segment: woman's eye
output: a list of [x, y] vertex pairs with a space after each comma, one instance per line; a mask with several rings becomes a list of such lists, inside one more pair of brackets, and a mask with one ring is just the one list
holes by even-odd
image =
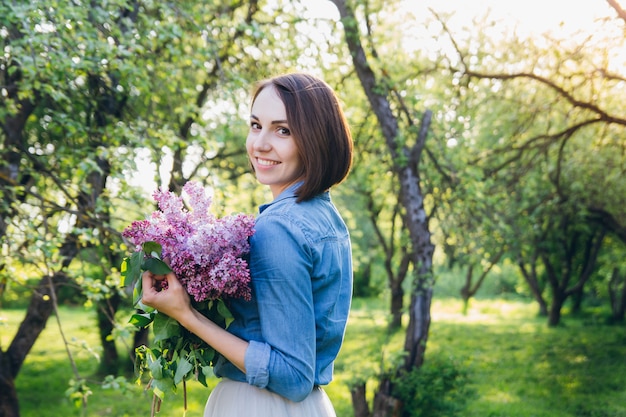
[[253, 129], [257, 130], [261, 128], [259, 123], [255, 122], [251, 122], [250, 124], [250, 128]]
[[290, 134], [290, 130], [287, 128], [283, 127], [279, 127], [277, 130], [278, 133], [283, 136], [289, 136]]

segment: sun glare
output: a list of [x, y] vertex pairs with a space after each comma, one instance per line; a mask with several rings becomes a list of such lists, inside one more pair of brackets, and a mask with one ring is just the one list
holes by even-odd
[[606, 0], [526, 0], [522, 2], [518, 1], [498, 0], [404, 0], [402, 8], [419, 19], [428, 16], [430, 9], [440, 13], [454, 13], [452, 24], [471, 25], [472, 19], [483, 16], [487, 13], [495, 20], [504, 25], [514, 26], [524, 35], [535, 35], [547, 32], [552, 32], [564, 34], [572, 33], [582, 30], [595, 30], [599, 24], [598, 19], [603, 17], [616, 15]]

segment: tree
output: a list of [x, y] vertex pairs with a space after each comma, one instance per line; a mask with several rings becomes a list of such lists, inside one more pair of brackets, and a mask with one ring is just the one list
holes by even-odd
[[[125, 249], [119, 233], [131, 218], [140, 218], [146, 209], [136, 207], [147, 199], [144, 191], [129, 186], [126, 180], [136, 174], [136, 152], [153, 148], [156, 163], [163, 162], [163, 149], [174, 157], [166, 182], [174, 191], [189, 179], [240, 177], [246, 169], [242, 140], [231, 140], [240, 130], [231, 126], [224, 113], [233, 118], [247, 93], [249, 79], [263, 78], [265, 71], [257, 65], [274, 62], [269, 56], [251, 58], [248, 48], [262, 44], [272, 49], [283, 37], [264, 37], [260, 28], [273, 23], [276, 10], [261, 13], [256, 1], [242, 2], [230, 6], [209, 2], [146, 5], [139, 2], [114, 1], [88, 8], [71, 2], [59, 2], [53, 9], [36, 4], [0, 4], [3, 21], [0, 30], [5, 54], [0, 59], [0, 88], [5, 99], [0, 105], [2, 135], [0, 175], [0, 238], [8, 256], [2, 258], [2, 283], [29, 285], [13, 272], [30, 266], [42, 276], [35, 288], [25, 317], [7, 350], [0, 349], [0, 416], [15, 416], [20, 414], [13, 381], [54, 307], [59, 285], [91, 286], [83, 292], [100, 305], [99, 323], [107, 367], [118, 358], [110, 337], [113, 326], [111, 321], [120, 302], [118, 265]], [[202, 166], [210, 161], [223, 172], [212, 172]], [[245, 206], [250, 201], [241, 200], [229, 206]], [[221, 105], [227, 108], [226, 113], [214, 110]], [[298, 52], [287, 47], [289, 57]], [[83, 271], [96, 271], [86, 277]], [[242, 196], [252, 199], [254, 192]]]
[[[353, 134], [356, 138], [353, 167], [350, 177], [351, 187], [350, 198], [354, 204], [356, 197], [360, 197], [358, 206], [362, 206], [365, 219], [355, 229], [363, 233], [364, 227], [363, 222], [367, 221], [371, 229], [371, 238], [358, 237], [356, 244], [360, 241], [368, 242], [371, 246], [365, 250], [368, 254], [366, 266], [368, 273], [370, 269], [380, 270], [371, 264], [382, 263], [382, 268], [390, 294], [390, 312], [389, 331], [400, 329], [404, 311], [405, 281], [410, 271], [410, 247], [403, 217], [403, 208], [399, 199], [398, 180], [390, 169], [391, 164], [385, 144], [379, 132], [376, 122], [372, 122], [371, 113], [365, 113], [362, 117], [352, 114], [351, 121], [357, 128]], [[367, 293], [367, 288], [360, 291]]]
[[[424, 196], [420, 187], [420, 162], [430, 124], [431, 112], [426, 110], [418, 123], [411, 112], [404, 114], [409, 120], [411, 132], [415, 134], [414, 142], [410, 147], [402, 144], [398, 120], [393, 111], [391, 103], [392, 81], [385, 73], [376, 74], [369, 62], [361, 41], [356, 18], [352, 9], [344, 0], [332, 0], [338, 9], [345, 32], [345, 39], [355, 70], [378, 122], [392, 159], [394, 173], [398, 178], [400, 189], [400, 196], [404, 210], [405, 224], [408, 229], [411, 245], [411, 261], [414, 267], [414, 279], [409, 310], [409, 321], [405, 342], [406, 360], [403, 368], [407, 370], [418, 367], [423, 363], [430, 322], [430, 307], [433, 288], [432, 258], [434, 250], [428, 225], [428, 218], [424, 205]], [[391, 396], [391, 379], [382, 380], [374, 401], [374, 416], [391, 415], [398, 406], [398, 401]], [[353, 390], [353, 399], [357, 393], [364, 395], [365, 389]], [[356, 398], [355, 404], [363, 404], [362, 399]]]
[[[542, 47], [530, 39], [509, 38], [504, 44], [495, 44], [488, 38], [473, 39], [463, 46], [442, 22], [458, 53], [448, 68], [459, 77], [460, 85], [479, 98], [482, 110], [471, 116], [474, 141], [479, 143], [472, 158], [483, 174], [481, 181], [489, 185], [490, 212], [508, 221], [500, 222], [498, 236], [504, 236], [510, 246], [506, 256], [516, 261], [532, 292], [548, 316], [549, 325], [557, 325], [565, 298], [581, 293], [585, 284], [592, 278], [596, 260], [601, 250], [604, 237], [608, 233], [620, 238], [623, 234], [622, 210], [623, 183], [616, 180], [623, 162], [623, 147], [618, 139], [626, 122], [617, 109], [624, 96], [624, 76], [613, 70], [609, 38], [616, 39], [607, 30], [619, 30], [607, 19], [604, 29], [596, 35], [574, 34], [569, 42], [546, 35], [544, 41], [548, 46]], [[551, 306], [547, 306], [543, 292], [546, 287], [551, 289]], [[482, 245], [491, 240], [490, 235], [485, 235]], [[496, 50], [506, 50], [507, 54], [495, 54]]]
[[[71, 59], [62, 60], [62, 65], [52, 67], [48, 64], [58, 58], [56, 47], [63, 43], [66, 33], [55, 32], [54, 16], [33, 9], [3, 4], [1, 12], [8, 19], [4, 41], [12, 54], [3, 62], [1, 75], [7, 98], [1, 108], [3, 140], [2, 152], [8, 155], [9, 164], [2, 166], [2, 238], [15, 252], [11, 254], [13, 259], [23, 258], [41, 268], [42, 277], [33, 292], [27, 313], [7, 351], [0, 350], [2, 396], [0, 403], [0, 415], [9, 416], [20, 415], [13, 383], [28, 353], [44, 326], [55, 305], [56, 288], [70, 281], [69, 268], [81, 249], [90, 246], [92, 242], [82, 230], [107, 232], [107, 205], [98, 201], [105, 191], [105, 184], [110, 172], [110, 161], [100, 152], [104, 138], [103, 132], [108, 120], [116, 118], [124, 101], [114, 101], [118, 96], [109, 96], [109, 88], [99, 88], [98, 82], [106, 77], [106, 72], [92, 72], [91, 64], [74, 66]], [[70, 98], [72, 87], [60, 82], [68, 75], [77, 73], [94, 82], [84, 87], [91, 95], [88, 110], [83, 113], [88, 122], [82, 126], [66, 116], [76, 109]], [[66, 161], [77, 161], [73, 175], [58, 175], [57, 168]], [[75, 228], [65, 233], [58, 231], [68, 215], [72, 217]], [[13, 266], [9, 263], [6, 269], [10, 274]], [[60, 140], [63, 132], [67, 141]], [[79, 142], [83, 148], [75, 147]]]

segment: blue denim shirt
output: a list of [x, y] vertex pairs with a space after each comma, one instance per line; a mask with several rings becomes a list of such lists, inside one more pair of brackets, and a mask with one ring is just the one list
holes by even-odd
[[255, 225], [255, 234], [251, 237], [250, 261], [252, 301], [234, 300], [229, 305], [235, 319], [227, 330], [250, 343], [245, 355], [246, 375], [222, 357], [215, 366], [215, 374], [269, 390], [293, 401], [301, 401], [310, 393], [315, 385], [326, 385], [332, 380], [333, 364], [342, 344], [352, 296], [352, 274], [351, 245], [347, 228], [332, 202], [328, 191], [298, 204], [294, 192], [299, 183], [283, 191], [272, 203], [261, 206]]

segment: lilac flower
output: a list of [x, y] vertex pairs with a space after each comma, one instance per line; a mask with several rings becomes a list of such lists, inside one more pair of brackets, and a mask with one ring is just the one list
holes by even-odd
[[183, 198], [164, 189], [155, 191], [153, 196], [159, 208], [147, 219], [134, 222], [121, 233], [141, 251], [143, 243], [152, 241], [161, 245], [162, 249], [161, 257], [176, 274], [182, 284], [195, 301], [200, 302], [228, 297], [250, 299], [250, 275], [247, 262], [243, 258], [249, 251], [248, 239], [254, 232], [254, 220], [252, 216], [238, 214], [217, 218], [209, 212], [212, 201], [200, 184], [195, 182], [187, 182], [182, 191], [188, 196], [189, 210], [185, 207]]

